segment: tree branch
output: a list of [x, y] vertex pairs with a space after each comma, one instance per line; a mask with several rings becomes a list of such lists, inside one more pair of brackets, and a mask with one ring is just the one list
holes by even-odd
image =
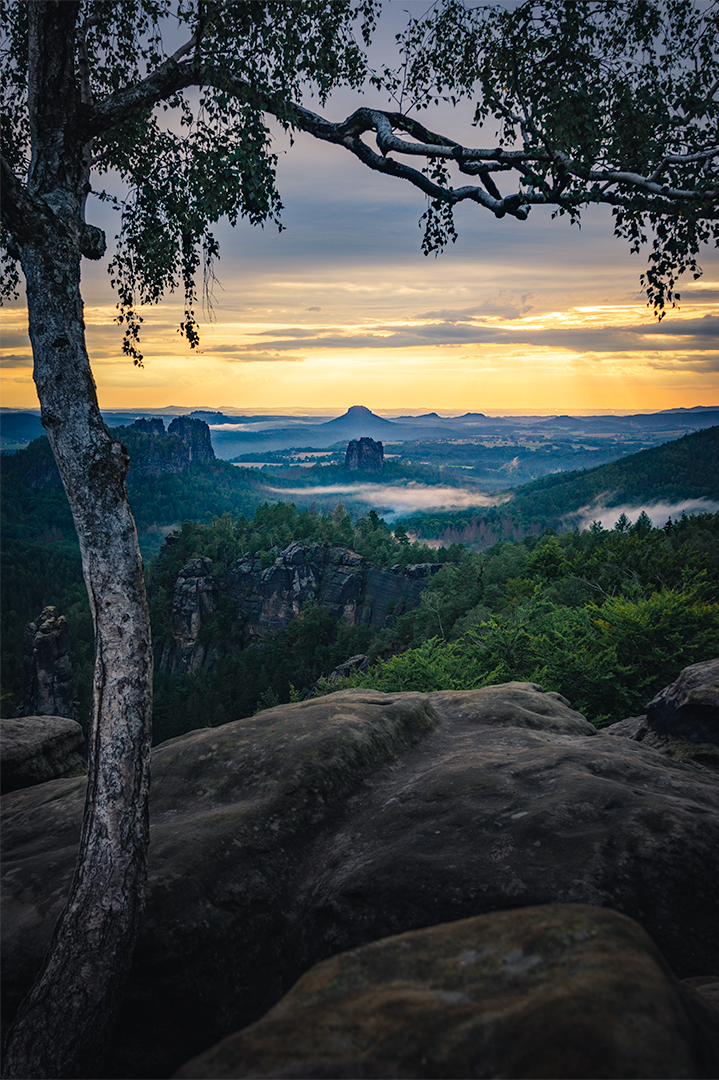
[[204, 85], [193, 63], [180, 64], [176, 57], [184, 54], [196, 44], [194, 38], [180, 49], [143, 81], [120, 90], [88, 108], [81, 108], [78, 112], [83, 131], [83, 137], [86, 141], [114, 127], [120, 123], [158, 104], [181, 90], [193, 85]]
[[[1, 206], [3, 223], [15, 244], [20, 246], [46, 235], [67, 234], [69, 230], [65, 220], [57, 215], [45, 200], [30, 194], [25, 186], [16, 176], [4, 156], [0, 155], [0, 179], [3, 195]], [[92, 260], [98, 260], [105, 254], [106, 240], [103, 230], [83, 222], [78, 222], [77, 242], [81, 254]]]
[[[144, 81], [117, 92], [83, 112], [83, 129], [89, 139], [190, 86], [213, 86], [291, 126], [348, 150], [371, 169], [407, 180], [433, 199], [452, 204], [467, 200], [475, 201], [501, 218], [507, 214], [525, 220], [529, 203], [576, 204], [585, 200], [568, 198], [565, 193], [567, 175], [591, 184], [624, 185], [673, 203], [717, 201], [719, 191], [673, 187], [657, 181], [662, 170], [669, 164], [689, 164], [715, 157], [719, 152], [715, 146], [687, 155], [667, 154], [650, 176], [599, 165], [587, 166], [550, 147], [517, 150], [466, 147], [452, 139], [430, 131], [414, 119], [399, 113], [361, 107], [344, 120], [334, 123], [278, 95], [264, 93], [242, 80], [233, 80], [195, 62], [180, 63], [200, 42], [197, 33]], [[391, 157], [390, 153], [456, 162], [461, 173], [480, 176], [483, 188], [468, 185], [454, 189], [435, 184], [426, 174]], [[494, 183], [488, 179], [489, 172], [520, 171], [532, 184], [544, 187], [544, 194], [518, 193], [503, 197]], [[553, 186], [526, 172], [527, 165], [554, 166], [563, 174]], [[360, 137], [369, 132], [375, 132], [378, 154]], [[606, 189], [599, 194], [599, 201], [616, 204], [616, 197]], [[409, 141], [396, 135], [396, 130], [404, 131], [417, 141]]]
[[0, 205], [3, 223], [17, 244], [21, 245], [34, 237], [41, 235], [45, 229], [57, 227], [57, 217], [44, 201], [31, 195], [25, 186], [17, 177], [4, 156], [0, 154], [0, 174], [3, 197]]

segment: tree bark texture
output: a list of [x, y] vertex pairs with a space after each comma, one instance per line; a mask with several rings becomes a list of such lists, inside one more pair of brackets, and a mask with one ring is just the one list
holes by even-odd
[[12, 230], [25, 274], [35, 380], [44, 424], [74, 516], [95, 629], [95, 673], [89, 743], [88, 785], [78, 862], [66, 907], [58, 921], [44, 965], [8, 1033], [3, 1073], [7, 1077], [92, 1077], [128, 969], [144, 906], [148, 836], [148, 804], [152, 698], [152, 661], [149, 616], [137, 536], [126, 493], [127, 452], [108, 433], [101, 417], [86, 348], [80, 284], [81, 252], [85, 246], [84, 202], [86, 197], [88, 147], [73, 145], [68, 132], [78, 98], [74, 75], [74, 36], [78, 5], [67, 0], [30, 3], [30, 109], [33, 153], [27, 192], [40, 212], [30, 228]]

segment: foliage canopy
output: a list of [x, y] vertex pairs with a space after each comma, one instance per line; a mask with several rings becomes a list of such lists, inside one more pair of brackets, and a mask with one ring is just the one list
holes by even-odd
[[[127, 354], [139, 363], [140, 307], [182, 287], [186, 308], [181, 330], [193, 346], [199, 342], [195, 311], [201, 282], [210, 290], [219, 249], [212, 227], [223, 217], [280, 224], [281, 200], [275, 185], [276, 160], [266, 116], [274, 116], [287, 131], [303, 130], [348, 150], [367, 166], [413, 183], [428, 196], [423, 247], [429, 254], [457, 237], [451, 212], [460, 201], [473, 201], [497, 215], [525, 219], [533, 205], [547, 204], [577, 220], [586, 205], [605, 202], [613, 208], [615, 231], [637, 250], [651, 237], [652, 249], [643, 284], [659, 318], [679, 298], [675, 283], [684, 270], [700, 275], [697, 259], [702, 245], [718, 238], [719, 5], [682, 0], [628, 2], [529, 0], [513, 8], [440, 0], [421, 16], [410, 15], [405, 33], [399, 35], [400, 65], [369, 72], [361, 45], [368, 44], [381, 5], [379, 0], [306, 0], [292, 5], [271, 0], [120, 0], [115, 4], [86, 0], [78, 5], [75, 62], [79, 100], [71, 137], [91, 148], [90, 171], [120, 177], [127, 191], [121, 198], [97, 188], [122, 214], [117, 246], [110, 264]], [[4, 180], [10, 200], [25, 177], [33, 187], [28, 110], [28, 20], [25, 0], [1, 0]], [[337, 84], [360, 88], [366, 80], [395, 98], [398, 111], [362, 107], [342, 122], [329, 122], [300, 103], [309, 91], [322, 105]], [[465, 97], [473, 102], [475, 123], [491, 145], [472, 148], [426, 128], [416, 116], [442, 99], [455, 103]], [[15, 286], [13, 236], [23, 228], [16, 213], [7, 212], [3, 237], [9, 244], [5, 291]], [[171, 56], [165, 44], [169, 36], [183, 42]], [[480, 182], [456, 184], [455, 172]]]

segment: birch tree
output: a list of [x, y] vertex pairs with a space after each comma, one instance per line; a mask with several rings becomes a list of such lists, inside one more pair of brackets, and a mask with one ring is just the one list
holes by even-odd
[[[526, 219], [538, 203], [575, 217], [591, 202], [611, 205], [615, 230], [634, 246], [652, 245], [644, 287], [659, 317], [676, 300], [676, 277], [686, 269], [697, 274], [701, 245], [717, 238], [717, 5], [683, 0], [521, 4], [512, 11], [440, 0], [423, 19], [411, 18], [401, 40], [399, 65], [369, 72], [364, 55], [379, 9], [375, 0], [0, 0], [3, 116], [1, 133], [3, 292], [12, 296], [24, 276], [37, 393], [46, 430], [74, 516], [94, 623], [96, 646], [87, 794], [76, 873], [44, 964], [9, 1033], [3, 1069], [10, 1077], [76, 1077], [93, 1075], [130, 963], [142, 914], [146, 879], [151, 718], [151, 641], [140, 554], [125, 484], [129, 456], [103, 424], [85, 341], [81, 280], [82, 261], [103, 258], [106, 236], [85, 217], [88, 194], [102, 191], [103, 173], [122, 180], [119, 239], [110, 264], [126, 356], [141, 365], [141, 309], [177, 287], [185, 294], [185, 314], [180, 328], [192, 347], [200, 341], [195, 312], [202, 276], [219, 252], [212, 228], [220, 218], [279, 223], [281, 210], [268, 117], [353, 155], [361, 165], [415, 186], [424, 198], [424, 251], [436, 251], [456, 237], [452, 211], [462, 201], [500, 217]], [[359, 107], [344, 119], [329, 119], [303, 104], [310, 89], [322, 108], [339, 84], [360, 88], [370, 82], [392, 108]], [[475, 102], [478, 146], [431, 129], [433, 104], [464, 97]]]

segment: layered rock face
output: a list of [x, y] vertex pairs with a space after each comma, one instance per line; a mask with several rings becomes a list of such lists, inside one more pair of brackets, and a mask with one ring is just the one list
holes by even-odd
[[695, 1077], [716, 1075], [719, 1068], [719, 1017], [702, 997], [673, 978], [654, 944], [637, 923], [610, 910], [580, 905], [555, 904], [486, 915], [387, 938], [318, 964], [263, 1018], [187, 1064], [175, 1076], [189, 1080], [230, 1078], [485, 1077]]
[[212, 576], [212, 567], [210, 558], [197, 558], [187, 565], [178, 576], [173, 600], [172, 615], [173, 640], [164, 644], [159, 664], [160, 670], [174, 675], [195, 673], [202, 667], [208, 657], [209, 646], [200, 640], [200, 631], [203, 624], [216, 609], [216, 584]]
[[[369, 564], [355, 551], [326, 544], [294, 542], [277, 557], [272, 566], [263, 568], [259, 556], [240, 559], [229, 575], [229, 597], [244, 647], [260, 641], [266, 631], [285, 629], [300, 613], [304, 604], [313, 600], [327, 607], [335, 620], [343, 619], [352, 624], [381, 629], [395, 615], [416, 606], [430, 577], [441, 568], [441, 564], [419, 564], [382, 569]], [[172, 673], [195, 671], [212, 660], [223, 642], [200, 643], [200, 630], [209, 615], [215, 610], [218, 598], [217, 585], [212, 581], [210, 559], [199, 559], [186, 566], [179, 575], [173, 600], [173, 641], [165, 643], [159, 661], [160, 670]]]
[[[444, 922], [550, 903], [579, 903], [612, 908], [636, 920], [650, 935], [679, 978], [710, 976], [719, 971], [719, 861], [719, 786], [714, 773], [697, 764], [677, 762], [642, 744], [598, 732], [562, 698], [525, 682], [474, 690], [395, 694], [353, 690], [275, 708], [216, 729], [203, 729], [165, 743], [153, 750], [148, 905], [120, 1017], [105, 1068], [107, 1076], [161, 1077], [242, 1026], [258, 1019], [313, 965], [341, 951]], [[57, 780], [4, 797], [3, 1006], [11, 1014], [39, 966], [74, 870], [84, 789], [78, 780]], [[545, 955], [528, 940], [502, 937], [519, 979], [522, 956]], [[365, 1075], [430, 1075], [401, 1071]]]
[[[209, 425], [202, 420], [183, 416], [173, 419], [166, 431], [162, 418], [140, 418], [131, 425], [114, 429], [114, 435], [127, 446], [130, 453], [130, 475], [159, 476], [183, 472], [195, 463], [206, 464], [215, 460]], [[54, 458], [47, 458], [29, 470], [25, 475], [25, 480], [28, 485], [39, 490], [49, 490], [63, 486]]]
[[23, 664], [23, 715], [46, 715], [70, 718], [74, 716], [69, 632], [65, 616], [59, 616], [55, 607], [46, 606], [37, 621], [29, 624], [25, 630]]
[[248, 640], [257, 639], [266, 630], [281, 630], [300, 614], [303, 605], [311, 599], [327, 607], [335, 619], [343, 619], [351, 624], [382, 628], [391, 608], [395, 614], [415, 606], [430, 576], [441, 568], [441, 564], [421, 564], [385, 569], [371, 566], [355, 551], [315, 542], [307, 544], [297, 541], [280, 553], [273, 566], [262, 570], [258, 557], [242, 560], [230, 574], [230, 591], [236, 606], [238, 622]]
[[24, 716], [24, 717], [0, 720], [0, 785], [3, 794], [58, 778], [83, 775], [87, 770], [87, 765], [82, 755], [84, 736], [80, 724], [71, 719], [53, 716]]
[[375, 472], [383, 470], [384, 460], [383, 445], [381, 441], [376, 441], [368, 437], [364, 437], [358, 440], [350, 441], [347, 448], [344, 467], [351, 471]]

